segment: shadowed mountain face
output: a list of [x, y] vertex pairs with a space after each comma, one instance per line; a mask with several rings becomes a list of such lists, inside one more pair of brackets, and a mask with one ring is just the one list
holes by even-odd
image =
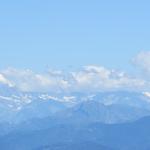
[[95, 150], [114, 150], [112, 149], [107, 147], [94, 142], [86, 141], [87, 142], [73, 143], [74, 142], [70, 143], [72, 142], [68, 143], [64, 143], [56, 144], [49, 146], [45, 146], [35, 149], [36, 150], [90, 150], [94, 149]]
[[94, 123], [85, 125], [67, 124], [57, 124], [46, 129], [36, 130], [33, 131], [29, 130], [14, 131], [5, 136], [0, 139], [0, 145], [2, 149], [11, 150], [12, 148], [16, 150], [22, 149], [23, 150], [42, 149], [59, 150], [68, 150], [69, 148], [77, 150], [84, 148], [88, 150], [92, 150], [93, 148], [97, 150], [114, 150], [134, 150], [132, 149], [141, 150], [149, 150], [150, 146], [150, 142], [149, 141], [150, 137], [149, 133], [150, 129], [150, 117], [142, 118], [142, 119], [132, 123], [108, 125], [109, 124]]
[[128, 106], [120, 104], [105, 105], [98, 101], [94, 100], [90, 101], [83, 102], [79, 104], [72, 108], [67, 109], [56, 115], [59, 119], [62, 119], [62, 123], [65, 120], [72, 122], [78, 122], [82, 123], [89, 122], [99, 122], [109, 124], [120, 123], [133, 121], [145, 116], [149, 115], [149, 110], [132, 106]]

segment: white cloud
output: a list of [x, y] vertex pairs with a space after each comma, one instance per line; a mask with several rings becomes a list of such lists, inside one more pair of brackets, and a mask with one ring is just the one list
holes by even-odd
[[9, 80], [4, 77], [4, 75], [0, 74], [0, 83], [5, 84], [11, 87], [14, 85], [9, 81]]
[[[75, 92], [79, 91], [84, 92], [88, 92], [106, 90], [150, 90], [150, 84], [149, 80], [145, 77], [143, 77], [137, 78], [138, 75], [134, 76], [131, 76], [122, 71], [111, 70], [101, 66], [90, 65], [82, 68], [78, 71], [70, 72], [67, 73], [60, 70], [50, 70], [45, 73], [36, 73], [30, 70], [20, 70], [12, 68], [9, 68], [5, 70], [1, 71], [0, 78], [0, 83], [6, 84], [10, 86], [14, 85], [15, 86], [19, 89], [23, 91], [44, 92], [48, 92], [46, 91], [53, 92]], [[133, 60], [133, 62], [138, 66], [147, 72], [150, 73], [150, 52], [140, 52]]]
[[118, 89], [122, 90], [129, 89], [139, 89], [144, 87], [145, 85], [145, 81], [141, 79], [134, 78], [126, 75], [126, 74], [122, 72], [118, 72], [114, 70], [109, 70], [103, 67], [95, 66], [85, 66], [84, 69], [78, 72], [73, 72], [72, 75], [76, 82], [76, 89], [79, 90], [92, 91], [109, 90], [113, 90]]
[[134, 58], [133, 59], [133, 63], [139, 67], [143, 70], [147, 72], [148, 73], [150, 73], [150, 51], [143, 51], [139, 53], [138, 53], [136, 57]]
[[47, 73], [41, 74], [34, 73], [33, 71], [29, 70], [19, 70], [12, 68], [10, 68], [3, 71], [2, 72], [16, 87], [23, 91], [31, 91], [36, 92], [36, 91], [40, 92], [47, 91], [59, 91], [63, 89], [67, 88], [68, 84], [67, 81], [65, 81], [61, 75], [57, 76], [55, 76], [51, 74]]
[[99, 75], [99, 77], [103, 78], [101, 79], [106, 79], [110, 76], [111, 72], [111, 71], [103, 67], [99, 66], [95, 66], [89, 65], [91, 66], [85, 66], [84, 68], [85, 72]]

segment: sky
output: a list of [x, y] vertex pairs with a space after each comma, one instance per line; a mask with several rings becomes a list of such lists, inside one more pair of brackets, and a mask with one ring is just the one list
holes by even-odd
[[101, 65], [109, 68], [122, 69], [128, 71], [132, 70], [131, 59], [141, 51], [146, 51], [150, 50], [149, 42], [150, 40], [150, 11], [149, 7], [150, 3], [149, 1], [125, 0], [127, 1], [112, 0], [114, 1], [108, 0], [104, 1], [100, 0], [78, 0], [74, 1], [64, 0], [63, 1], [59, 0], [51, 1], [53, 0], [28, 0], [24, 1], [14, 0], [6, 0], [0, 2], [0, 16], [1, 20], [0, 25], [0, 69], [9, 67], [22, 68], [29, 68], [36, 71], [41, 71], [48, 67], [53, 68], [65, 69], [72, 68], [79, 68], [86, 65]]

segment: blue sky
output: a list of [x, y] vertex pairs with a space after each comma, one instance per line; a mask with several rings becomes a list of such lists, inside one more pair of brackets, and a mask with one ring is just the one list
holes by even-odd
[[123, 2], [118, 0], [111, 1], [111, 0], [106, 1], [96, 0], [81, 0], [71, 1], [63, 0], [65, 1], [57, 0], [53, 1], [49, 0], [28, 0], [24, 1], [14, 0], [6, 0], [0, 2], [0, 16], [1, 20], [0, 27], [0, 68], [11, 66], [18, 68], [30, 68], [34, 70], [43, 70], [46, 66], [54, 68], [77, 68], [81, 66], [92, 64], [101, 65], [110, 68], [122, 69], [127, 70], [131, 70], [130, 60], [141, 50], [150, 50], [149, 42], [150, 40], [150, 10], [149, 8], [150, 2], [144, 1], [127, 0]]

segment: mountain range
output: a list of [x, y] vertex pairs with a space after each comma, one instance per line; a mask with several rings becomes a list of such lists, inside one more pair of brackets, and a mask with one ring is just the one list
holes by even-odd
[[0, 127], [1, 131], [0, 136], [0, 145], [1, 149], [6, 150], [70, 150], [68, 149], [77, 150], [83, 149], [90, 150], [134, 150], [150, 150], [150, 138], [149, 134], [150, 124], [150, 96], [149, 92], [119, 91], [106, 91], [87, 93], [43, 93], [23, 92], [13, 87], [1, 84], [0, 87]]

